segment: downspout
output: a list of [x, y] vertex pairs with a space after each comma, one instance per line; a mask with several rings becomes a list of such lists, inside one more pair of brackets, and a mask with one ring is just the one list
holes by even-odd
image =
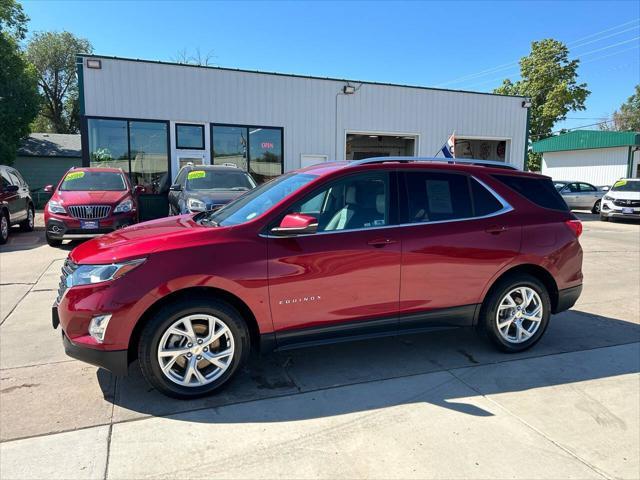
[[87, 121], [85, 117], [85, 112], [84, 77], [83, 71], [84, 57], [80, 54], [76, 54], [76, 70], [78, 91], [79, 109], [79, 124], [81, 139], [81, 150], [82, 166], [89, 167], [90, 163], [88, 141]]
[[522, 103], [523, 107], [528, 104], [525, 108], [527, 108], [527, 114], [525, 131], [524, 156], [523, 169], [525, 172], [527, 168], [528, 158], [529, 141], [530, 119], [530, 99], [527, 99]]

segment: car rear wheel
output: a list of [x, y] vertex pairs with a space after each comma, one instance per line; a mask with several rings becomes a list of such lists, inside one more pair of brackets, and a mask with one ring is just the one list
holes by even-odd
[[224, 302], [205, 298], [191, 298], [187, 300], [179, 300], [164, 307], [154, 314], [143, 330], [138, 347], [138, 355], [143, 375], [150, 385], [166, 395], [182, 399], [196, 398], [210, 394], [228, 382], [248, 357], [250, 347], [249, 334], [246, 324], [239, 313], [231, 306]]
[[23, 232], [30, 232], [34, 230], [34, 225], [35, 213], [33, 207], [34, 206], [30, 206], [28, 210], [28, 212], [27, 219], [20, 223], [20, 227]]
[[551, 306], [549, 294], [545, 286], [535, 277], [524, 274], [520, 274], [507, 277], [501, 280], [494, 287], [484, 302], [481, 312], [481, 322], [490, 339], [500, 350], [511, 353], [523, 351], [531, 347], [540, 340], [549, 322]]
[[4, 244], [8, 241], [10, 224], [7, 212], [0, 211], [0, 244]]
[[601, 200], [596, 201], [596, 202], [592, 208], [591, 212], [594, 214], [599, 214], [600, 212], [601, 204]]

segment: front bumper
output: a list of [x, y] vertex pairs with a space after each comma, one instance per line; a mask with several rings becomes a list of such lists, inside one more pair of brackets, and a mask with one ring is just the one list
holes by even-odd
[[601, 212], [600, 210], [601, 217], [608, 218], [619, 218], [640, 219], [640, 208], [636, 207], [626, 207], [615, 205], [613, 201], [607, 200], [603, 200], [601, 204]]
[[582, 285], [577, 286], [561, 290], [559, 290], [558, 295], [558, 300], [555, 309], [551, 312], [555, 314], [568, 310], [573, 307], [581, 294], [582, 290]]
[[46, 228], [47, 236], [53, 239], [61, 240], [66, 239], [74, 239], [91, 238], [108, 233], [112, 232], [116, 230], [136, 223], [136, 212], [129, 213], [116, 214], [106, 218], [97, 220], [99, 223], [99, 228], [95, 229], [85, 229], [81, 228], [80, 220], [68, 216], [56, 215], [49, 215], [46, 221]]
[[65, 353], [69, 356], [73, 358], [90, 364], [107, 370], [118, 376], [126, 376], [128, 372], [128, 350], [123, 350], [107, 351], [88, 348], [72, 343], [63, 331], [62, 337]]

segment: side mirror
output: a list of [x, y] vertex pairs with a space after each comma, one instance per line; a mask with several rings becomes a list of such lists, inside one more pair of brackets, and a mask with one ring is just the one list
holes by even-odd
[[3, 188], [4, 192], [11, 193], [17, 192], [19, 190], [19, 186], [15, 185], [7, 185], [7, 186]]
[[53, 185], [46, 185], [43, 190], [46, 193], [52, 193], [53, 191]]
[[172, 191], [178, 192], [182, 191], [182, 186], [179, 184], [174, 184], [170, 186], [169, 190]]
[[282, 220], [279, 226], [271, 229], [271, 234], [279, 236], [285, 236], [305, 234], [313, 234], [317, 232], [318, 222], [316, 218], [312, 216], [296, 213], [287, 214]]
[[136, 185], [133, 190], [134, 195], [138, 195], [146, 192], [146, 188], [144, 186], [140, 185]]

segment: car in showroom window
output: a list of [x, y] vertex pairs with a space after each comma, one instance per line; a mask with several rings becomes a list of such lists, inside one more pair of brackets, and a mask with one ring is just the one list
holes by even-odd
[[525, 351], [541, 340], [553, 314], [572, 308], [582, 290], [581, 222], [571, 213], [548, 177], [484, 166], [405, 160], [374, 159], [327, 164], [289, 173], [249, 191], [217, 211], [166, 218], [133, 226], [88, 242], [73, 250], [66, 260], [52, 318], [54, 328], [61, 326], [67, 354], [124, 376], [136, 358], [147, 382], [160, 392], [180, 399], [211, 394], [225, 384], [241, 369], [252, 351], [264, 352], [337, 341], [423, 331], [442, 326], [478, 327], [498, 350], [509, 353]]

